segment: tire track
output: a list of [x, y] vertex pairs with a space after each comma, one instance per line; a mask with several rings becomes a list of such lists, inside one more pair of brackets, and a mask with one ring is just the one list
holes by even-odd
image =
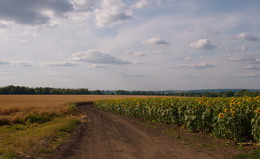
[[141, 126], [136, 124], [127, 118], [116, 114], [95, 108], [91, 105], [83, 105], [79, 106], [80, 110], [87, 114], [89, 121], [81, 124], [80, 132], [77, 131], [78, 137], [68, 144], [68, 146], [63, 147], [59, 154], [56, 154], [54, 158], [71, 159], [159, 159], [208, 159], [225, 158], [225, 156], [215, 154], [202, 149], [199, 150], [187, 145], [182, 144], [180, 140], [167, 136], [156, 131], [150, 130]]

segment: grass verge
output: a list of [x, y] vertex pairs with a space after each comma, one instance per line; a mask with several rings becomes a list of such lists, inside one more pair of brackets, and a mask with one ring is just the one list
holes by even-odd
[[260, 149], [255, 149], [257, 150], [253, 150], [247, 153], [240, 154], [234, 157], [233, 159], [260, 159]]

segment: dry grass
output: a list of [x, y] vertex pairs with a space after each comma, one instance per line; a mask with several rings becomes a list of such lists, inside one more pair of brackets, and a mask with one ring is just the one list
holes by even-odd
[[71, 102], [80, 102], [93, 101], [103, 99], [110, 99], [129, 98], [139, 98], [148, 97], [146, 96], [135, 96], [115, 95], [0, 95], [0, 107], [3, 106], [46, 106], [59, 105]]
[[[32, 155], [35, 156], [48, 155], [45, 153], [52, 152], [58, 146], [62, 143], [64, 139], [68, 137], [68, 133], [70, 133], [80, 121], [75, 117], [57, 117], [51, 121], [41, 124], [18, 124], [8, 125], [0, 127], [0, 158], [6, 159], [23, 158], [27, 158]], [[38, 157], [41, 158], [43, 157]]]
[[70, 111], [70, 107], [68, 107], [68, 104], [71, 103], [83, 102], [99, 100], [100, 99], [104, 99], [127, 98], [132, 98], [134, 97], [141, 98], [145, 96], [120, 96], [112, 95], [114, 96], [108, 95], [0, 95], [0, 125], [5, 125], [9, 123], [20, 123], [24, 121], [25, 121], [26, 117], [31, 114], [51, 114], [60, 115], [68, 113]]

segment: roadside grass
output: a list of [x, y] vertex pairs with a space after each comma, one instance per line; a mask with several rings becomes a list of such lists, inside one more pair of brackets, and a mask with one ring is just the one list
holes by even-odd
[[233, 159], [260, 159], [260, 149], [255, 149], [257, 150], [253, 150], [247, 153], [240, 154], [234, 157]]
[[[131, 118], [133, 122], [134, 121], [139, 124], [145, 127], [153, 129], [159, 131], [168, 136], [173, 137], [180, 140], [182, 144], [187, 145], [193, 146], [194, 147], [196, 151], [200, 152], [203, 150], [211, 151], [216, 152], [221, 152], [225, 151], [227, 147], [230, 147], [230, 149], [237, 149], [237, 151], [232, 152], [233, 155], [227, 157], [227, 158], [238, 159], [260, 159], [260, 147], [251, 146], [251, 147], [244, 148], [240, 146], [234, 144], [236, 143], [229, 140], [220, 140], [206, 134], [203, 134], [193, 133], [184, 129], [176, 127], [174, 127], [158, 122], [153, 122], [138, 118]], [[255, 149], [250, 151], [249, 151], [248, 148], [253, 149]], [[240, 153], [243, 152], [245, 153]]]
[[80, 122], [80, 120], [73, 116], [69, 117], [63, 116], [65, 117], [57, 117], [50, 121], [43, 123], [37, 123], [17, 124], [7, 125], [0, 127], [0, 134], [1, 132], [0, 138], [1, 142], [0, 143], [0, 158], [7, 159], [12, 159], [17, 157], [22, 158], [20, 157], [29, 158], [33, 154], [45, 155], [55, 150], [62, 142], [68, 135]]
[[[71, 103], [65, 106], [60, 106], [60, 110], [56, 109], [44, 109], [32, 110], [27, 112], [25, 111], [17, 117], [17, 114], [13, 113], [20, 109], [1, 109], [2, 118], [0, 118], [0, 158], [3, 159], [26, 158], [30, 158], [31, 155], [42, 156], [47, 155], [53, 152], [69, 135], [81, 121], [79, 116], [79, 112], [75, 103]], [[4, 112], [9, 116], [3, 117]], [[15, 115], [16, 120], [12, 120]]]

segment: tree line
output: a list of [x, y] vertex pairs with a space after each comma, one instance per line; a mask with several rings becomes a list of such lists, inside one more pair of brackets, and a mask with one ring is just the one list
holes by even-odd
[[73, 89], [69, 88], [63, 88], [41, 87], [34, 87], [34, 88], [22, 86], [16, 86], [11, 85], [4, 87], [0, 87], [0, 94], [4, 95], [8, 95], [14, 94], [21, 95], [25, 94], [30, 95], [38, 94], [39, 95], [49, 95], [53, 94], [66, 95], [66, 94], [71, 95], [146, 95], [167, 96], [174, 96], [195, 97], [203, 97], [201, 96], [208, 97], [231, 97], [236, 96], [234, 97], [252, 96], [250, 97], [260, 96], [260, 91], [250, 91], [243, 89], [245, 90], [233, 91], [219, 91], [221, 92], [208, 91], [200, 92], [202, 91], [195, 92], [197, 91], [188, 92], [190, 91], [177, 91], [179, 92], [173, 91], [134, 91], [118, 90], [114, 91], [108, 90], [90, 90], [86, 88]]

